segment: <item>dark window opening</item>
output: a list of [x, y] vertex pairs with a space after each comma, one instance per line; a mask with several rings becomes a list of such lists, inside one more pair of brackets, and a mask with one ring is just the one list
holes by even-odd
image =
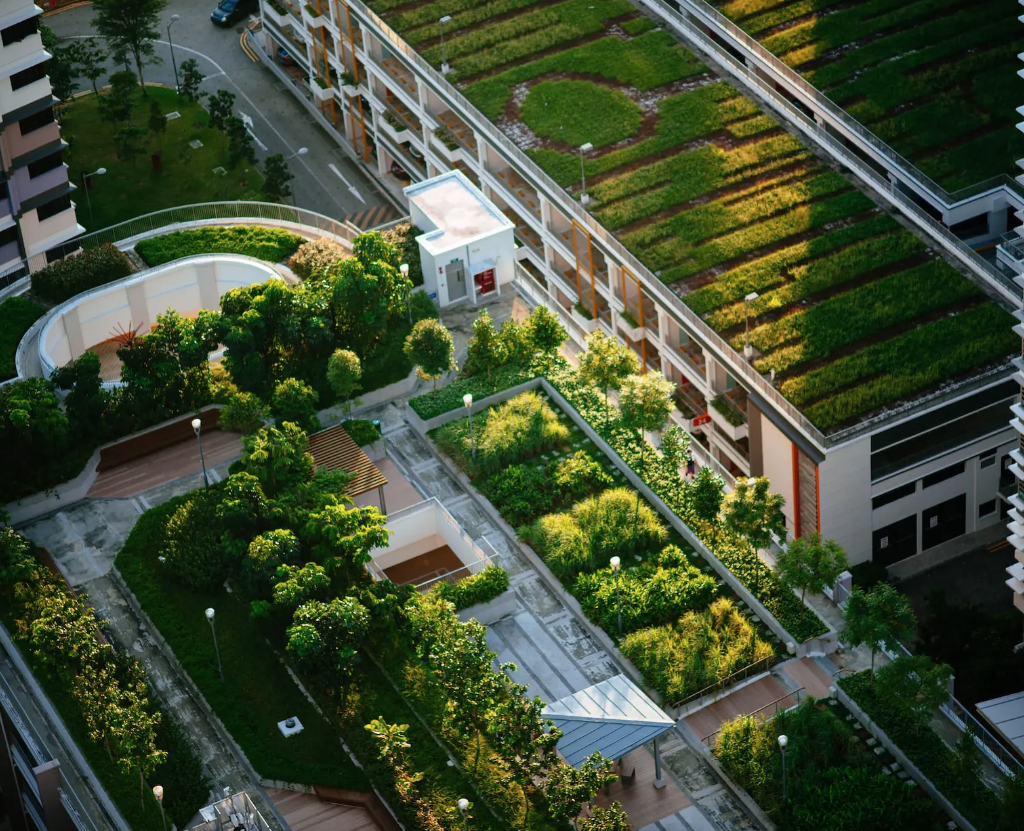
[[926, 550], [962, 535], [966, 532], [966, 494], [962, 494], [925, 510], [922, 514], [922, 550]]
[[61, 212], [71, 207], [71, 200], [70, 195], [66, 194], [40, 206], [37, 210], [38, 219], [42, 221], [52, 217]]
[[916, 493], [916, 482], [912, 482], [908, 484], [894, 489], [873, 498], [872, 501], [872, 508], [876, 509]]
[[965, 462], [961, 462], [947, 467], [922, 478], [922, 489], [928, 488], [965, 472]]
[[27, 167], [30, 178], [35, 178], [62, 165], [63, 161], [62, 151], [59, 150], [42, 158], [30, 163]]
[[11, 88], [15, 91], [46, 77], [46, 60], [10, 76]]
[[984, 517], [996, 512], [996, 500], [993, 499], [980, 504], [978, 510], [979, 517]]
[[12, 25], [0, 31], [0, 40], [5, 47], [21, 41], [30, 36], [38, 31], [38, 17], [34, 16], [33, 17]]
[[19, 238], [17, 226], [12, 226], [0, 232], [0, 247], [4, 247], [12, 243], [17, 243]]
[[898, 521], [873, 532], [873, 561], [883, 566], [888, 566], [896, 562], [915, 555], [917, 551], [917, 515], [913, 514]]
[[21, 134], [23, 136], [54, 122], [55, 119], [52, 107], [48, 107], [40, 111], [24, 118], [18, 122]]

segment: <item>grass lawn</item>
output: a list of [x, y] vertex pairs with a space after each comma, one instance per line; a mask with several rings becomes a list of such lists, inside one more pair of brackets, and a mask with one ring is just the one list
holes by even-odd
[[[173, 90], [158, 87], [147, 87], [147, 96], [135, 93], [132, 122], [145, 128], [148, 124], [150, 101], [158, 101], [165, 115], [177, 111], [181, 117], [169, 120], [164, 135], [147, 135], [145, 152], [129, 163], [120, 161], [116, 155], [114, 137], [120, 128], [100, 118], [97, 99], [91, 92], [78, 97], [66, 112], [61, 132], [70, 145], [67, 157], [71, 181], [81, 186], [80, 174], [106, 167], [107, 174], [90, 178], [92, 211], [84, 193], [78, 193], [78, 219], [88, 230], [98, 230], [150, 212], [186, 204], [257, 197], [263, 178], [256, 168], [244, 162], [232, 171], [227, 165], [227, 139], [223, 133], [208, 126], [208, 114], [200, 105], [179, 102]], [[160, 152], [163, 166], [160, 173], [152, 171], [150, 156]], [[217, 167], [228, 169], [225, 176], [211, 173]], [[189, 144], [196, 139], [203, 145], [195, 150]]]
[[45, 307], [21, 297], [11, 297], [0, 304], [0, 381], [12, 378], [16, 375], [15, 354], [20, 340], [35, 321], [45, 313]]

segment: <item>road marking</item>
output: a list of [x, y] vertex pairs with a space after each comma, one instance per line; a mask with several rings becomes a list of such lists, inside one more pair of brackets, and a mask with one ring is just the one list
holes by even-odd
[[265, 153], [268, 149], [267, 146], [261, 142], [259, 138], [255, 134], [253, 130], [253, 121], [252, 117], [240, 111], [239, 114], [248, 134]]
[[141, 503], [147, 511], [153, 507], [146, 497], [143, 495], [139, 495], [138, 498]]
[[358, 200], [366, 205], [365, 201], [358, 191], [343, 175], [334, 163], [330, 163], [329, 168], [344, 182], [348, 189]]

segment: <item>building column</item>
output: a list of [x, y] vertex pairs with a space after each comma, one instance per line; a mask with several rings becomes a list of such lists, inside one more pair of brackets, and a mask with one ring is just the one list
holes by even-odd
[[655, 776], [654, 787], [659, 789], [664, 788], [666, 784], [663, 777], [660, 744], [660, 738], [656, 737], [653, 741], [654, 749], [655, 771]]

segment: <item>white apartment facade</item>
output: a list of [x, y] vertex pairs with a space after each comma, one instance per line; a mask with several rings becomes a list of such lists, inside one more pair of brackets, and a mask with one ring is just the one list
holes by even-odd
[[59, 125], [54, 118], [53, 107], [56, 103], [46, 72], [50, 55], [45, 51], [38, 29], [39, 17], [43, 11], [31, 0], [4, 0], [0, 5], [0, 276], [26, 268], [35, 270], [47, 264], [46, 252], [83, 232], [84, 228], [78, 224], [71, 196], [74, 190], [62, 155], [68, 146], [61, 138]]
[[906, 575], [1001, 534], [1001, 518], [1008, 508], [1010, 452], [1017, 444], [1005, 415], [1016, 390], [1009, 364], [835, 434], [824, 436], [760, 374], [690, 310], [589, 215], [359, 0], [261, 1], [263, 50], [273, 59], [284, 47], [307, 76], [296, 92], [312, 98], [327, 124], [384, 179], [403, 186], [459, 169], [515, 226], [519, 282], [523, 292], [559, 312], [577, 345], [597, 327], [620, 338], [637, 353], [646, 369], [658, 370], [677, 385], [675, 421], [692, 434], [696, 460], [713, 466], [727, 478], [764, 474], [786, 501], [787, 528], [793, 537], [815, 530], [842, 543], [855, 563], [873, 559]]

